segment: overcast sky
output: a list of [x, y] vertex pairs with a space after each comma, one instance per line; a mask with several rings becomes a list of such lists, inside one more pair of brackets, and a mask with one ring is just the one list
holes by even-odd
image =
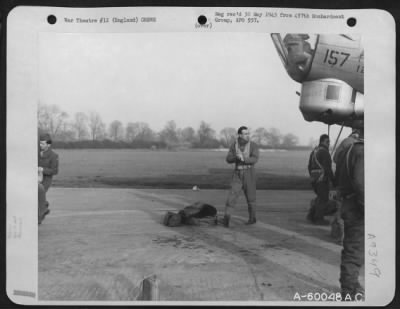
[[[97, 111], [107, 125], [114, 120], [119, 120], [124, 123], [141, 121], [148, 123], [152, 129], [157, 131], [163, 128], [167, 121], [175, 120], [179, 128], [190, 126], [197, 129], [202, 119], [210, 124], [218, 133], [223, 127], [238, 127], [245, 124], [253, 130], [259, 127], [277, 127], [282, 134], [293, 133], [299, 137], [301, 144], [308, 144], [309, 140], [327, 132], [327, 126], [316, 122], [306, 122], [299, 110], [299, 97], [295, 94], [302, 87], [288, 76], [275, 49], [269, 34], [251, 33], [185, 33], [87, 34], [69, 34], [41, 33], [39, 42], [40, 50], [39, 74], [40, 104], [57, 104], [72, 117], [77, 112]], [[333, 126], [330, 132], [336, 132], [340, 128]]]

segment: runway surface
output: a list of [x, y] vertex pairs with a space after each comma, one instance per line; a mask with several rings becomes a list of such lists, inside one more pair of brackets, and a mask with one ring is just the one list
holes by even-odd
[[310, 191], [279, 191], [257, 190], [258, 217], [255, 225], [247, 226], [247, 207], [243, 196], [239, 201], [230, 228], [219, 225], [183, 226], [173, 228], [162, 225], [162, 218], [167, 211], [177, 211], [195, 201], [201, 201], [214, 205], [221, 216], [227, 192], [223, 190], [199, 190], [105, 189], [51, 188], [48, 194], [51, 212], [39, 227], [39, 269], [38, 282], [39, 300], [60, 301], [136, 301], [142, 279], [153, 275], [157, 276], [159, 300], [164, 301], [293, 301], [295, 296], [310, 293], [331, 295], [339, 292], [339, 274], [341, 246], [330, 236], [330, 227], [310, 225], [305, 219], [312, 195]]

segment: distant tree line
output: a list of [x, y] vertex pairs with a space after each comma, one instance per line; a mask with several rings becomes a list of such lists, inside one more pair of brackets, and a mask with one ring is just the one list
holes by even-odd
[[[107, 125], [102, 119], [99, 113], [93, 111], [88, 113], [78, 112], [71, 117], [56, 105], [47, 105], [39, 104], [38, 111], [38, 132], [46, 132], [51, 134], [55, 148], [122, 148], [165, 149], [188, 148], [227, 148], [237, 137], [237, 129], [229, 127], [223, 128], [218, 134], [207, 122], [201, 121], [197, 129], [192, 127], [178, 128], [174, 120], [167, 121], [162, 130], [155, 132], [146, 122], [129, 122], [125, 124], [118, 120], [113, 121]], [[283, 135], [275, 128], [266, 129], [261, 127], [252, 131], [252, 140], [259, 144], [261, 148], [272, 149], [278, 148], [285, 149], [305, 148], [300, 146], [298, 137], [291, 133]]]

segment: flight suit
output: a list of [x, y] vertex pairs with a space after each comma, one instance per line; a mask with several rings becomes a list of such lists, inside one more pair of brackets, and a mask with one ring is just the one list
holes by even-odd
[[38, 194], [39, 194], [38, 200], [39, 206], [38, 212], [39, 218], [39, 224], [42, 222], [46, 215], [50, 212], [49, 208], [49, 204], [46, 198], [46, 194], [50, 187], [52, 183], [53, 174], [55, 176], [58, 172], [58, 165], [59, 163], [58, 154], [54, 152], [50, 147], [49, 149], [45, 151], [39, 152], [38, 159], [38, 166], [43, 168], [43, 173], [42, 171], [43, 176], [41, 184], [39, 184]]
[[361, 268], [364, 264], [364, 230], [365, 226], [364, 217], [364, 142], [357, 142], [349, 145], [343, 154], [337, 158], [336, 178], [338, 183], [337, 189], [342, 199], [342, 218], [344, 222], [344, 230], [343, 247], [341, 255], [340, 281], [342, 292], [342, 297], [350, 297], [353, 301], [364, 295], [364, 291], [358, 280]]
[[51, 185], [53, 176], [54, 175], [58, 174], [58, 170], [59, 160], [57, 152], [56, 154], [51, 148], [46, 151], [40, 152], [38, 158], [38, 166], [43, 168], [43, 179], [42, 183], [46, 192], [48, 191]]
[[[328, 148], [324, 145], [320, 144], [316, 150], [315, 156], [324, 171], [323, 179], [316, 180], [311, 183], [313, 189], [317, 196], [317, 197], [311, 205], [308, 216], [307, 216], [311, 221], [315, 223], [319, 223], [323, 222], [325, 215], [329, 215], [335, 212], [336, 209], [335, 204], [329, 201], [329, 184], [330, 180], [335, 185], [335, 181], [332, 170], [332, 161], [329, 152]], [[314, 154], [312, 153], [309, 158], [308, 169], [311, 175], [311, 170], [318, 169], [319, 165], [315, 161]]]
[[[243, 190], [248, 206], [249, 218], [249, 222], [255, 222], [256, 218], [256, 173], [254, 167], [258, 160], [259, 156], [259, 147], [253, 142], [249, 141], [248, 143], [242, 144], [237, 140], [230, 148], [226, 158], [226, 163], [235, 163], [235, 169], [232, 176], [231, 183], [231, 187], [229, 191], [225, 206], [225, 213], [229, 216], [233, 208], [234, 208], [242, 190]], [[244, 155], [244, 162], [240, 161], [237, 157], [236, 153], [239, 149]], [[249, 149], [246, 151], [246, 146]]]
[[333, 157], [333, 161], [335, 164], [342, 159], [341, 157], [346, 155], [346, 150], [348, 150], [350, 146], [351, 145], [355, 143], [357, 141], [359, 141], [358, 135], [352, 133], [341, 142], [337, 148], [335, 152]]

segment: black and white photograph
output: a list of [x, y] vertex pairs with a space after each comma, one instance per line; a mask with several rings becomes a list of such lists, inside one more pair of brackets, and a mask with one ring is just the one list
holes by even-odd
[[[80, 8], [21, 7], [10, 13], [8, 47], [14, 53], [8, 56], [7, 129], [7, 236], [8, 297], [18, 304], [118, 304], [268, 305], [351, 304], [355, 306], [390, 303], [394, 292], [394, 177], [395, 169], [394, 28], [389, 15], [381, 11], [339, 11], [250, 8]], [[365, 21], [373, 17], [378, 20], [374, 28]], [[385, 160], [387, 166], [378, 165], [377, 160]], [[21, 274], [29, 278], [21, 283]], [[183, 16], [181, 25], [176, 16]]]

